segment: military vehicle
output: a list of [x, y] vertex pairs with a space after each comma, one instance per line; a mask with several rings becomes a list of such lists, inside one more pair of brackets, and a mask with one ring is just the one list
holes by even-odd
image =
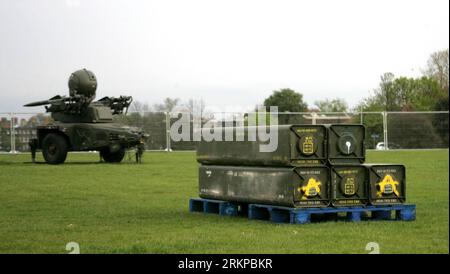
[[110, 163], [121, 162], [127, 149], [136, 148], [136, 161], [140, 162], [141, 157], [144, 150], [144, 141], [147, 135], [140, 129], [118, 124], [113, 122], [113, 115], [126, 113], [132, 101], [132, 96], [106, 97], [94, 102], [97, 86], [97, 78], [90, 70], [82, 69], [71, 74], [68, 83], [70, 97], [56, 95], [48, 100], [35, 102], [24, 105], [26, 107], [45, 106], [46, 112], [50, 112], [54, 122], [44, 126], [37, 126], [37, 138], [30, 141], [33, 163], [37, 149], [42, 149], [43, 157], [48, 164], [59, 164], [65, 161], [68, 151], [89, 151], [94, 150], [99, 151], [103, 160]]
[[329, 168], [325, 166], [285, 167], [263, 167], [241, 166], [227, 166], [201, 165], [199, 168], [199, 195], [201, 198], [222, 200], [245, 203], [256, 203], [276, 205], [292, 207], [325, 207], [329, 205]]

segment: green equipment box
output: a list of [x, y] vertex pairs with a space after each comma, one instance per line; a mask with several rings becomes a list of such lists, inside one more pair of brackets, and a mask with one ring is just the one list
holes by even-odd
[[368, 202], [367, 186], [368, 180], [368, 171], [366, 167], [361, 165], [336, 165], [331, 167], [331, 184], [330, 188], [331, 192], [330, 197], [332, 205], [337, 207], [340, 206], [365, 206]]
[[369, 185], [368, 189], [369, 201], [371, 205], [392, 204], [398, 204], [406, 202], [406, 177], [405, 166], [400, 164], [365, 164], [364, 166], [369, 170]]
[[362, 164], [365, 160], [365, 128], [363, 125], [355, 124], [336, 124], [334, 125], [327, 125], [328, 131], [328, 160], [331, 165], [338, 164]]
[[278, 126], [271, 126], [270, 130], [278, 130], [278, 142], [275, 150], [271, 152], [261, 152], [261, 146], [269, 143], [260, 141], [256, 137], [256, 141], [249, 140], [249, 129], [254, 131], [263, 127], [232, 127], [224, 128], [224, 134], [233, 136], [236, 140], [239, 134], [243, 141], [206, 141], [202, 140], [199, 144], [197, 151], [197, 161], [203, 164], [253, 166], [290, 166], [321, 165], [325, 164], [327, 160], [326, 142], [327, 136], [327, 131], [325, 126], [319, 125], [282, 125]]
[[329, 168], [325, 166], [293, 167], [262, 167], [201, 165], [199, 168], [199, 197], [207, 199], [214, 199], [235, 202], [277, 205], [291, 207], [325, 207], [329, 205]]

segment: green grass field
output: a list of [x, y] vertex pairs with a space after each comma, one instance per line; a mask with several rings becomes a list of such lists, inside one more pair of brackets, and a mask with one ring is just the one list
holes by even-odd
[[[367, 253], [365, 247], [368, 242], [379, 242], [381, 253], [449, 253], [449, 203], [448, 150], [424, 151], [410, 151], [368, 152], [367, 162], [404, 163], [407, 168], [407, 186], [408, 202], [417, 204], [417, 220], [412, 222], [378, 221], [354, 223], [341, 221], [316, 223], [304, 225], [276, 224], [236, 217], [225, 217], [188, 212], [188, 202], [190, 197], [197, 197], [197, 165], [194, 152], [154, 152], [146, 153], [142, 166], [126, 160], [123, 164], [98, 164], [98, 154], [70, 154], [65, 165], [30, 164], [29, 155], [0, 155], [0, 253], [66, 253], [65, 244], [73, 241], [79, 243], [81, 253]], [[42, 161], [40, 154], [38, 160]]]

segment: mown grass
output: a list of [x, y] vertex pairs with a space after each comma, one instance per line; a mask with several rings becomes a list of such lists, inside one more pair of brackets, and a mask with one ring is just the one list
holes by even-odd
[[417, 204], [417, 220], [412, 222], [376, 221], [355, 223], [343, 222], [326, 222], [301, 225], [275, 224], [263, 221], [250, 221], [245, 218], [224, 217], [187, 212], [189, 198], [197, 196], [197, 165], [194, 152], [156, 152], [146, 153], [142, 165], [135, 164], [130, 160], [120, 164], [98, 164], [98, 154], [69, 154], [66, 164], [57, 166], [29, 163], [29, 155], [0, 155], [0, 253], [68, 253], [65, 249], [66, 244], [73, 241], [79, 243], [81, 253], [367, 253], [365, 247], [368, 242], [379, 242], [381, 253], [448, 253], [449, 239], [448, 206], [449, 199], [448, 150], [408, 151], [368, 152], [367, 162], [404, 163], [407, 168], [407, 184], [408, 202]]

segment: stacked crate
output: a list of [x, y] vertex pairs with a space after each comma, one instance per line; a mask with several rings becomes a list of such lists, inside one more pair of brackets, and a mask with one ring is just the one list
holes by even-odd
[[270, 130], [278, 130], [278, 145], [273, 152], [261, 152], [261, 145], [267, 145], [268, 141], [263, 142], [250, 136], [261, 129], [256, 127], [223, 128], [223, 136], [233, 136], [233, 141], [201, 141], [197, 150], [197, 161], [201, 164], [199, 168], [199, 194], [200, 198], [251, 204], [264, 204], [297, 208], [358, 206], [386, 204], [397, 204], [405, 202], [405, 169], [403, 165], [380, 164], [365, 164], [365, 129], [363, 125], [343, 124], [334, 125], [292, 125], [272, 126]]

